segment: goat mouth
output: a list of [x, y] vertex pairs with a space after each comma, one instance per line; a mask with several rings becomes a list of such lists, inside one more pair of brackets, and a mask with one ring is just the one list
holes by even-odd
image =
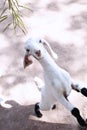
[[31, 59], [30, 55], [25, 55], [24, 57], [24, 61], [23, 65], [24, 63], [24, 68], [28, 67], [29, 65], [33, 63], [32, 59]]

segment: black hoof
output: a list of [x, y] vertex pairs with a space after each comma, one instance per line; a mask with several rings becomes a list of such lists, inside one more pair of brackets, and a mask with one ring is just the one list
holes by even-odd
[[79, 123], [80, 126], [83, 127], [87, 128], [87, 124], [85, 120], [83, 119], [79, 119], [81, 120], [77, 119]]
[[87, 124], [85, 120], [80, 116], [80, 113], [78, 109], [77, 108], [73, 108], [72, 112], [71, 110], [72, 115], [76, 117], [78, 122], [81, 127], [86, 127], [87, 129]]
[[55, 103], [52, 107], [52, 110], [56, 109], [56, 105]]
[[87, 88], [82, 88], [81, 91], [82, 94], [87, 97]]
[[42, 117], [42, 113], [40, 112], [39, 103], [36, 103], [35, 106], [35, 110], [34, 108], [36, 116], [40, 118]]

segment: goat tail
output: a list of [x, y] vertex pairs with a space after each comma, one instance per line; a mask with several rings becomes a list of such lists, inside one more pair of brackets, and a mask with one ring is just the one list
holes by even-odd
[[38, 77], [36, 77], [35, 76], [34, 81], [36, 85], [38, 90], [41, 91], [41, 90], [44, 85], [43, 81]]

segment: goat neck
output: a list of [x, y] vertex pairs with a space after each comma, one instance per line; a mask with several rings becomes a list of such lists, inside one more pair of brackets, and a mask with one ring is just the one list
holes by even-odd
[[42, 66], [44, 70], [44, 71], [48, 71], [49, 70], [50, 71], [54, 69], [54, 68], [58, 68], [58, 67], [54, 60], [47, 51], [44, 53], [44, 54], [43, 58], [39, 59], [41, 60], [39, 61]]

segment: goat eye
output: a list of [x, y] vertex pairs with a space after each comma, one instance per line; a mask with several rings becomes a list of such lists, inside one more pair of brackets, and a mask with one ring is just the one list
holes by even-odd
[[25, 50], [28, 52], [31, 50], [27, 49]]
[[42, 43], [41, 39], [40, 41], [39, 39], [39, 43]]

